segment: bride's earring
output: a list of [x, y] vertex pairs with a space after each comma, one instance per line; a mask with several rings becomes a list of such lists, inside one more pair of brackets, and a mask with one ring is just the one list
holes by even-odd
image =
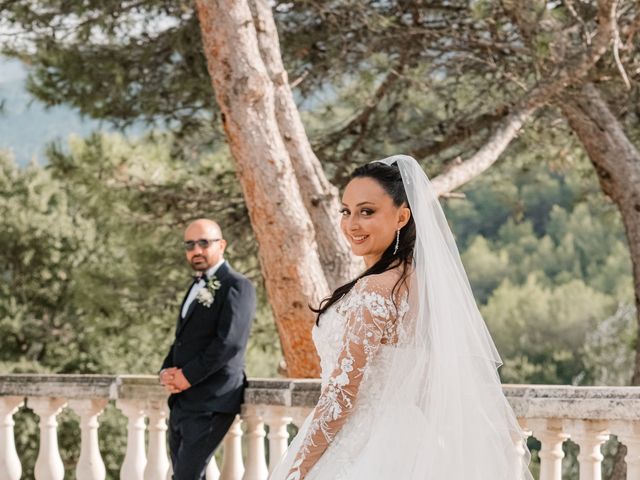
[[394, 255], [397, 253], [399, 246], [400, 228], [398, 228], [397, 231], [396, 240], [394, 249], [393, 254]]

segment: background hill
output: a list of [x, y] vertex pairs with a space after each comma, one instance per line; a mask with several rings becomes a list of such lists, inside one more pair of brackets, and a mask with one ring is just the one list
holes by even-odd
[[18, 164], [23, 165], [34, 159], [41, 163], [47, 163], [44, 153], [47, 144], [54, 141], [61, 140], [62, 145], [66, 145], [68, 137], [73, 134], [83, 137], [96, 130], [113, 130], [108, 123], [81, 117], [75, 110], [65, 105], [47, 108], [40, 102], [34, 99], [26, 90], [27, 68], [19, 61], [0, 56], [0, 100], [4, 107], [0, 114], [0, 150], [9, 150], [15, 157]]

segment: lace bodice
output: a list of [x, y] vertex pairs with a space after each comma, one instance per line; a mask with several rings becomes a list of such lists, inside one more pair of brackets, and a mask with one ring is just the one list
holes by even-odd
[[[397, 342], [401, 323], [407, 309], [406, 294], [398, 294], [392, 299], [392, 291], [399, 274], [393, 270], [382, 274], [368, 276], [358, 281], [351, 291], [322, 315], [319, 327], [314, 327], [313, 338], [321, 360], [322, 378], [321, 396], [314, 410], [310, 425], [286, 480], [304, 479], [342, 429], [347, 419], [353, 414], [355, 406], [372, 414], [371, 408], [375, 408], [376, 389], [384, 388], [384, 359]], [[375, 377], [375, 381], [367, 381], [371, 377]]]

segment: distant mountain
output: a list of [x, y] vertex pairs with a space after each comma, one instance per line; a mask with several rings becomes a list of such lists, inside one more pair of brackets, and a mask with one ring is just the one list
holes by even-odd
[[72, 134], [86, 136], [90, 133], [97, 130], [112, 130], [106, 123], [82, 117], [75, 110], [65, 106], [59, 106], [47, 108], [41, 103], [29, 95], [25, 89], [27, 70], [22, 63], [16, 60], [0, 57], [0, 102], [4, 102], [4, 108], [0, 115], [0, 150], [11, 150], [19, 163], [23, 165], [34, 159], [41, 163], [45, 163], [44, 152], [47, 144], [57, 140], [65, 141]]

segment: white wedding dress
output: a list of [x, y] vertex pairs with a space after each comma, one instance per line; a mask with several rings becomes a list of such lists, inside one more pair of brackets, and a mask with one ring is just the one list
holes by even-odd
[[533, 480], [528, 468], [529, 456], [524, 436], [513, 410], [504, 396], [497, 370], [501, 360], [476, 304], [454, 240], [434, 189], [419, 164], [412, 157], [397, 155], [380, 161], [399, 169], [415, 223], [416, 237], [409, 280], [393, 290], [400, 276], [399, 268], [361, 278], [350, 291], [321, 315], [319, 326], [313, 328], [313, 339], [321, 360], [322, 384], [320, 399], [270, 477], [274, 480]]
[[[402, 473], [403, 466], [408, 473], [412, 466], [403, 460], [403, 452], [415, 451], [420, 431], [425, 432], [426, 425], [419, 412], [399, 411], [396, 405], [379, 403], [380, 395], [387, 382], [389, 359], [396, 347], [398, 335], [402, 335], [402, 321], [408, 308], [406, 288], [392, 300], [392, 289], [400, 275], [397, 271], [389, 271], [379, 275], [368, 276], [358, 281], [352, 290], [322, 315], [318, 326], [313, 328], [313, 339], [321, 360], [322, 378], [321, 396], [317, 405], [302, 425], [283, 459], [271, 475], [272, 480], [297, 479], [300, 472], [307, 472], [306, 480], [334, 480], [410, 478]], [[291, 475], [287, 476], [295, 462], [296, 468]]]

